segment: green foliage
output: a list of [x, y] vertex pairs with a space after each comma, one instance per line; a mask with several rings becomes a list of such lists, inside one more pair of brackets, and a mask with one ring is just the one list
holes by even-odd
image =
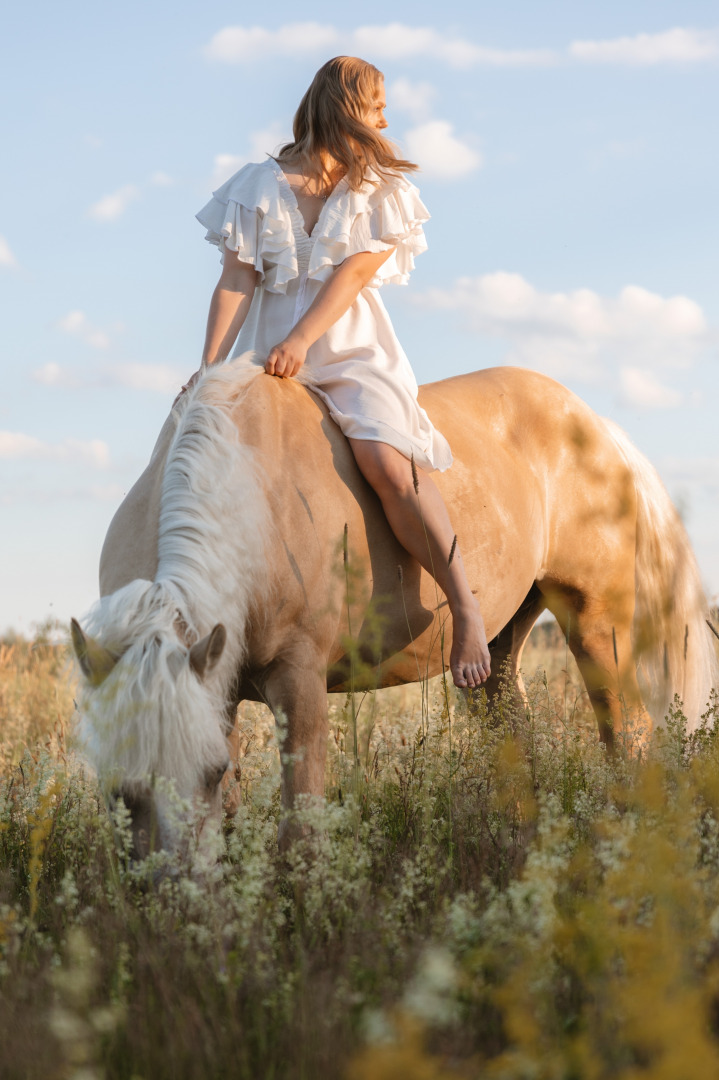
[[220, 865], [202, 878], [183, 873], [143, 880], [119, 858], [124, 830], [122, 811], [111, 822], [96, 788], [64, 736], [72, 727], [72, 683], [61, 647], [44, 641], [4, 643], [0, 666], [0, 1075], [4, 1077], [250, 1077], [448, 1080], [450, 1076], [592, 1080], [719, 1076], [719, 697], [713, 696], [699, 730], [689, 734], [678, 700], [654, 739], [627, 738], [638, 751], [607, 756], [582, 689], [571, 678], [562, 641], [550, 648], [522, 703], [509, 687], [492, 709], [480, 691], [470, 709], [439, 681], [416, 690], [404, 688], [337, 701], [331, 715], [326, 804], [309, 801], [296, 811], [301, 838], [284, 859], [277, 854], [279, 764], [272, 718], [260, 706], [244, 705], [238, 715], [238, 755]]

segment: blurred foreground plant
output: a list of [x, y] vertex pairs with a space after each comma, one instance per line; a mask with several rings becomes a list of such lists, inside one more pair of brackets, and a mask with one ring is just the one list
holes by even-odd
[[509, 694], [491, 710], [480, 693], [471, 710], [437, 683], [374, 694], [332, 707], [326, 804], [309, 801], [295, 812], [306, 833], [284, 859], [277, 852], [279, 770], [274, 724], [265, 709], [246, 703], [239, 712], [233, 814], [225, 823], [223, 856], [215, 872], [192, 878], [180, 865], [162, 879], [136, 873], [122, 858], [122, 820], [110, 821], [97, 789], [64, 741], [72, 712], [72, 686], [59, 653], [32, 670], [45, 685], [24, 700], [17, 689], [38, 652], [21, 642], [17, 671], [0, 668], [6, 739], [0, 774], [0, 1073], [3, 1078], [277, 1076], [285, 1078], [486, 1077], [609, 1080], [713, 1078], [719, 1075], [719, 699], [713, 699], [700, 730], [688, 735], [679, 702], [642, 756], [606, 756], [583, 691], [556, 656], [529, 681], [526, 705]]

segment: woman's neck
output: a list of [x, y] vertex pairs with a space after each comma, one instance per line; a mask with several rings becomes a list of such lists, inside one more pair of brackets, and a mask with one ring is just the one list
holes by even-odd
[[284, 158], [279, 162], [284, 172], [302, 179], [304, 192], [308, 195], [326, 197], [333, 189], [345, 173], [343, 166], [328, 154], [323, 152], [320, 159], [320, 166], [318, 170], [309, 171], [299, 157]]

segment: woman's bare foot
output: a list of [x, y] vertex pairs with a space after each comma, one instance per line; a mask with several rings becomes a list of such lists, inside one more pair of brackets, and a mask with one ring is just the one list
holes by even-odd
[[453, 612], [453, 639], [450, 657], [450, 667], [454, 683], [459, 688], [475, 689], [487, 680], [490, 674], [490, 657], [483, 620], [476, 602], [473, 609], [458, 609]]

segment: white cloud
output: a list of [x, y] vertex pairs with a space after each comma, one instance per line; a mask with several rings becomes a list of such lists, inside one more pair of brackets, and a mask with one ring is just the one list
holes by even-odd
[[48, 386], [76, 389], [101, 389], [120, 386], [130, 389], [160, 393], [165, 395], [176, 394], [189, 374], [188, 368], [181, 369], [166, 365], [158, 365], [127, 362], [94, 368], [90, 375], [75, 370], [62, 367], [55, 362], [49, 362], [32, 373], [33, 381]]
[[675, 408], [683, 402], [683, 393], [664, 385], [659, 381], [651, 370], [629, 367], [620, 369], [619, 376], [619, 383], [620, 387], [619, 402], [625, 406], [643, 409], [660, 409]]
[[170, 175], [159, 170], [152, 173], [144, 184], [128, 184], [109, 194], [104, 196], [88, 208], [87, 215], [98, 222], [108, 222], [115, 221], [124, 214], [130, 204], [141, 198], [143, 194], [143, 189], [152, 188], [166, 188], [174, 185], [175, 181]]
[[107, 222], [116, 220], [124, 213], [130, 203], [140, 198], [140, 190], [136, 185], [130, 184], [122, 187], [115, 192], [102, 197], [99, 201], [91, 205], [87, 212], [90, 217], [99, 222]]
[[449, 122], [441, 120], [433, 120], [410, 129], [406, 132], [403, 140], [408, 156], [419, 164], [427, 176], [442, 179], [454, 179], [459, 178], [481, 167], [482, 159], [480, 154], [453, 134], [453, 127]]
[[109, 464], [109, 448], [103, 440], [93, 440], [86, 442], [69, 438], [58, 444], [51, 444], [24, 433], [4, 431], [0, 431], [0, 459], [11, 460], [35, 460], [66, 461], [92, 465], [97, 468], [106, 468]]
[[478, 46], [463, 38], [451, 36], [427, 27], [411, 27], [397, 22], [383, 26], [369, 26], [357, 28], [352, 34], [353, 44], [360, 55], [368, 54], [378, 58], [399, 59], [422, 56], [443, 60], [453, 67], [465, 68], [478, 64], [490, 66], [530, 66], [551, 64], [556, 57], [548, 50], [504, 50]]
[[52, 386], [57, 386], [74, 387], [78, 385], [76, 380], [55, 362], [48, 362], [40, 368], [35, 370], [32, 374], [32, 380], [43, 385]]
[[[554, 376], [608, 382], [618, 363], [641, 373], [630, 377], [625, 391], [639, 395], [642, 386], [646, 404], [650, 396], [646, 373], [657, 366], [669, 370], [689, 367], [708, 342], [707, 324], [700, 306], [683, 296], [665, 298], [637, 286], [626, 286], [616, 298], [604, 297], [586, 288], [567, 293], [543, 293], [518, 274], [498, 272], [474, 278], [459, 278], [450, 289], [434, 289], [413, 298], [424, 307], [459, 311], [469, 328], [480, 334], [507, 339], [510, 349], [506, 361], [540, 369]], [[658, 384], [654, 389], [654, 404], [662, 397]], [[669, 404], [665, 395], [661, 404]]]
[[0, 266], [11, 267], [15, 267], [17, 263], [16, 259], [5, 237], [0, 234]]
[[468, 67], [476, 60], [476, 47], [464, 39], [450, 37], [427, 27], [410, 27], [398, 22], [385, 25], [360, 27], [355, 30], [353, 36], [359, 55], [369, 54], [379, 59], [402, 59], [424, 55], [441, 59], [456, 67]]
[[79, 338], [88, 344], [96, 348], [105, 349], [110, 345], [110, 339], [106, 332], [92, 325], [83, 311], [73, 310], [56, 322], [56, 327], [63, 332]]
[[[428, 27], [410, 26], [398, 22], [362, 26], [343, 32], [333, 25], [314, 22], [282, 24], [277, 30], [263, 27], [228, 26], [217, 32], [203, 50], [207, 59], [228, 63], [246, 63], [274, 57], [300, 58], [309, 55], [325, 56], [342, 52], [371, 56], [379, 62], [423, 57], [444, 62], [455, 68], [465, 69], [474, 66], [503, 67], [531, 67], [556, 65], [561, 59], [560, 52], [549, 49], [501, 49], [477, 44], [465, 38]], [[719, 35], [718, 31], [677, 27], [656, 33], [644, 33], [607, 40], [577, 40], [568, 45], [567, 56], [580, 62], [647, 66], [665, 63], [686, 64], [706, 61], [719, 57]]]
[[268, 153], [273, 153], [284, 143], [290, 141], [291, 135], [285, 132], [280, 124], [275, 122], [268, 127], [250, 134], [249, 139], [248, 151], [244, 154], [229, 154], [225, 153], [216, 155], [213, 162], [213, 171], [211, 185], [213, 190], [219, 187], [244, 165], [250, 162], [263, 160]]
[[678, 27], [658, 33], [643, 33], [633, 36], [601, 41], [575, 41], [569, 47], [570, 56], [582, 62], [647, 66], [666, 63], [696, 63], [719, 57], [719, 34], [713, 31], [690, 29]]
[[408, 114], [415, 123], [419, 123], [427, 119], [431, 110], [431, 103], [436, 94], [435, 86], [427, 82], [413, 82], [405, 78], [399, 78], [388, 87], [386, 94], [389, 111], [398, 110]]
[[163, 187], [173, 186], [175, 181], [166, 173], [162, 171], [156, 171], [149, 177], [149, 182], [152, 186]]
[[428, 27], [413, 27], [398, 23], [359, 27], [346, 33], [331, 25], [308, 22], [282, 25], [276, 31], [261, 27], [228, 26], [216, 33], [203, 51], [208, 59], [231, 63], [257, 61], [272, 56], [297, 57], [310, 54], [346, 53], [372, 56], [378, 60], [389, 59], [395, 60], [423, 56], [442, 60], [454, 67], [464, 68], [477, 64], [492, 66], [531, 66], [552, 64], [557, 60], [556, 54], [548, 50], [504, 50], [477, 46], [463, 38], [446, 34]]
[[333, 27], [311, 22], [286, 24], [274, 31], [259, 27], [228, 26], [216, 33], [203, 51], [208, 59], [232, 63], [245, 62], [272, 55], [296, 56], [305, 53], [323, 52], [332, 49], [339, 39], [338, 31]]
[[403, 141], [407, 156], [419, 164], [427, 176], [442, 179], [457, 179], [481, 167], [483, 163], [480, 154], [454, 134], [452, 124], [444, 120], [430, 120], [431, 103], [436, 93], [435, 87], [429, 82], [414, 82], [405, 78], [398, 78], [387, 90], [388, 108], [408, 113], [416, 125], [406, 131]]
[[158, 365], [134, 363], [125, 363], [114, 366], [105, 373], [103, 385], [118, 385], [137, 390], [156, 392], [165, 394], [178, 393], [182, 384], [191, 373], [187, 370], [179, 371], [167, 365]]

